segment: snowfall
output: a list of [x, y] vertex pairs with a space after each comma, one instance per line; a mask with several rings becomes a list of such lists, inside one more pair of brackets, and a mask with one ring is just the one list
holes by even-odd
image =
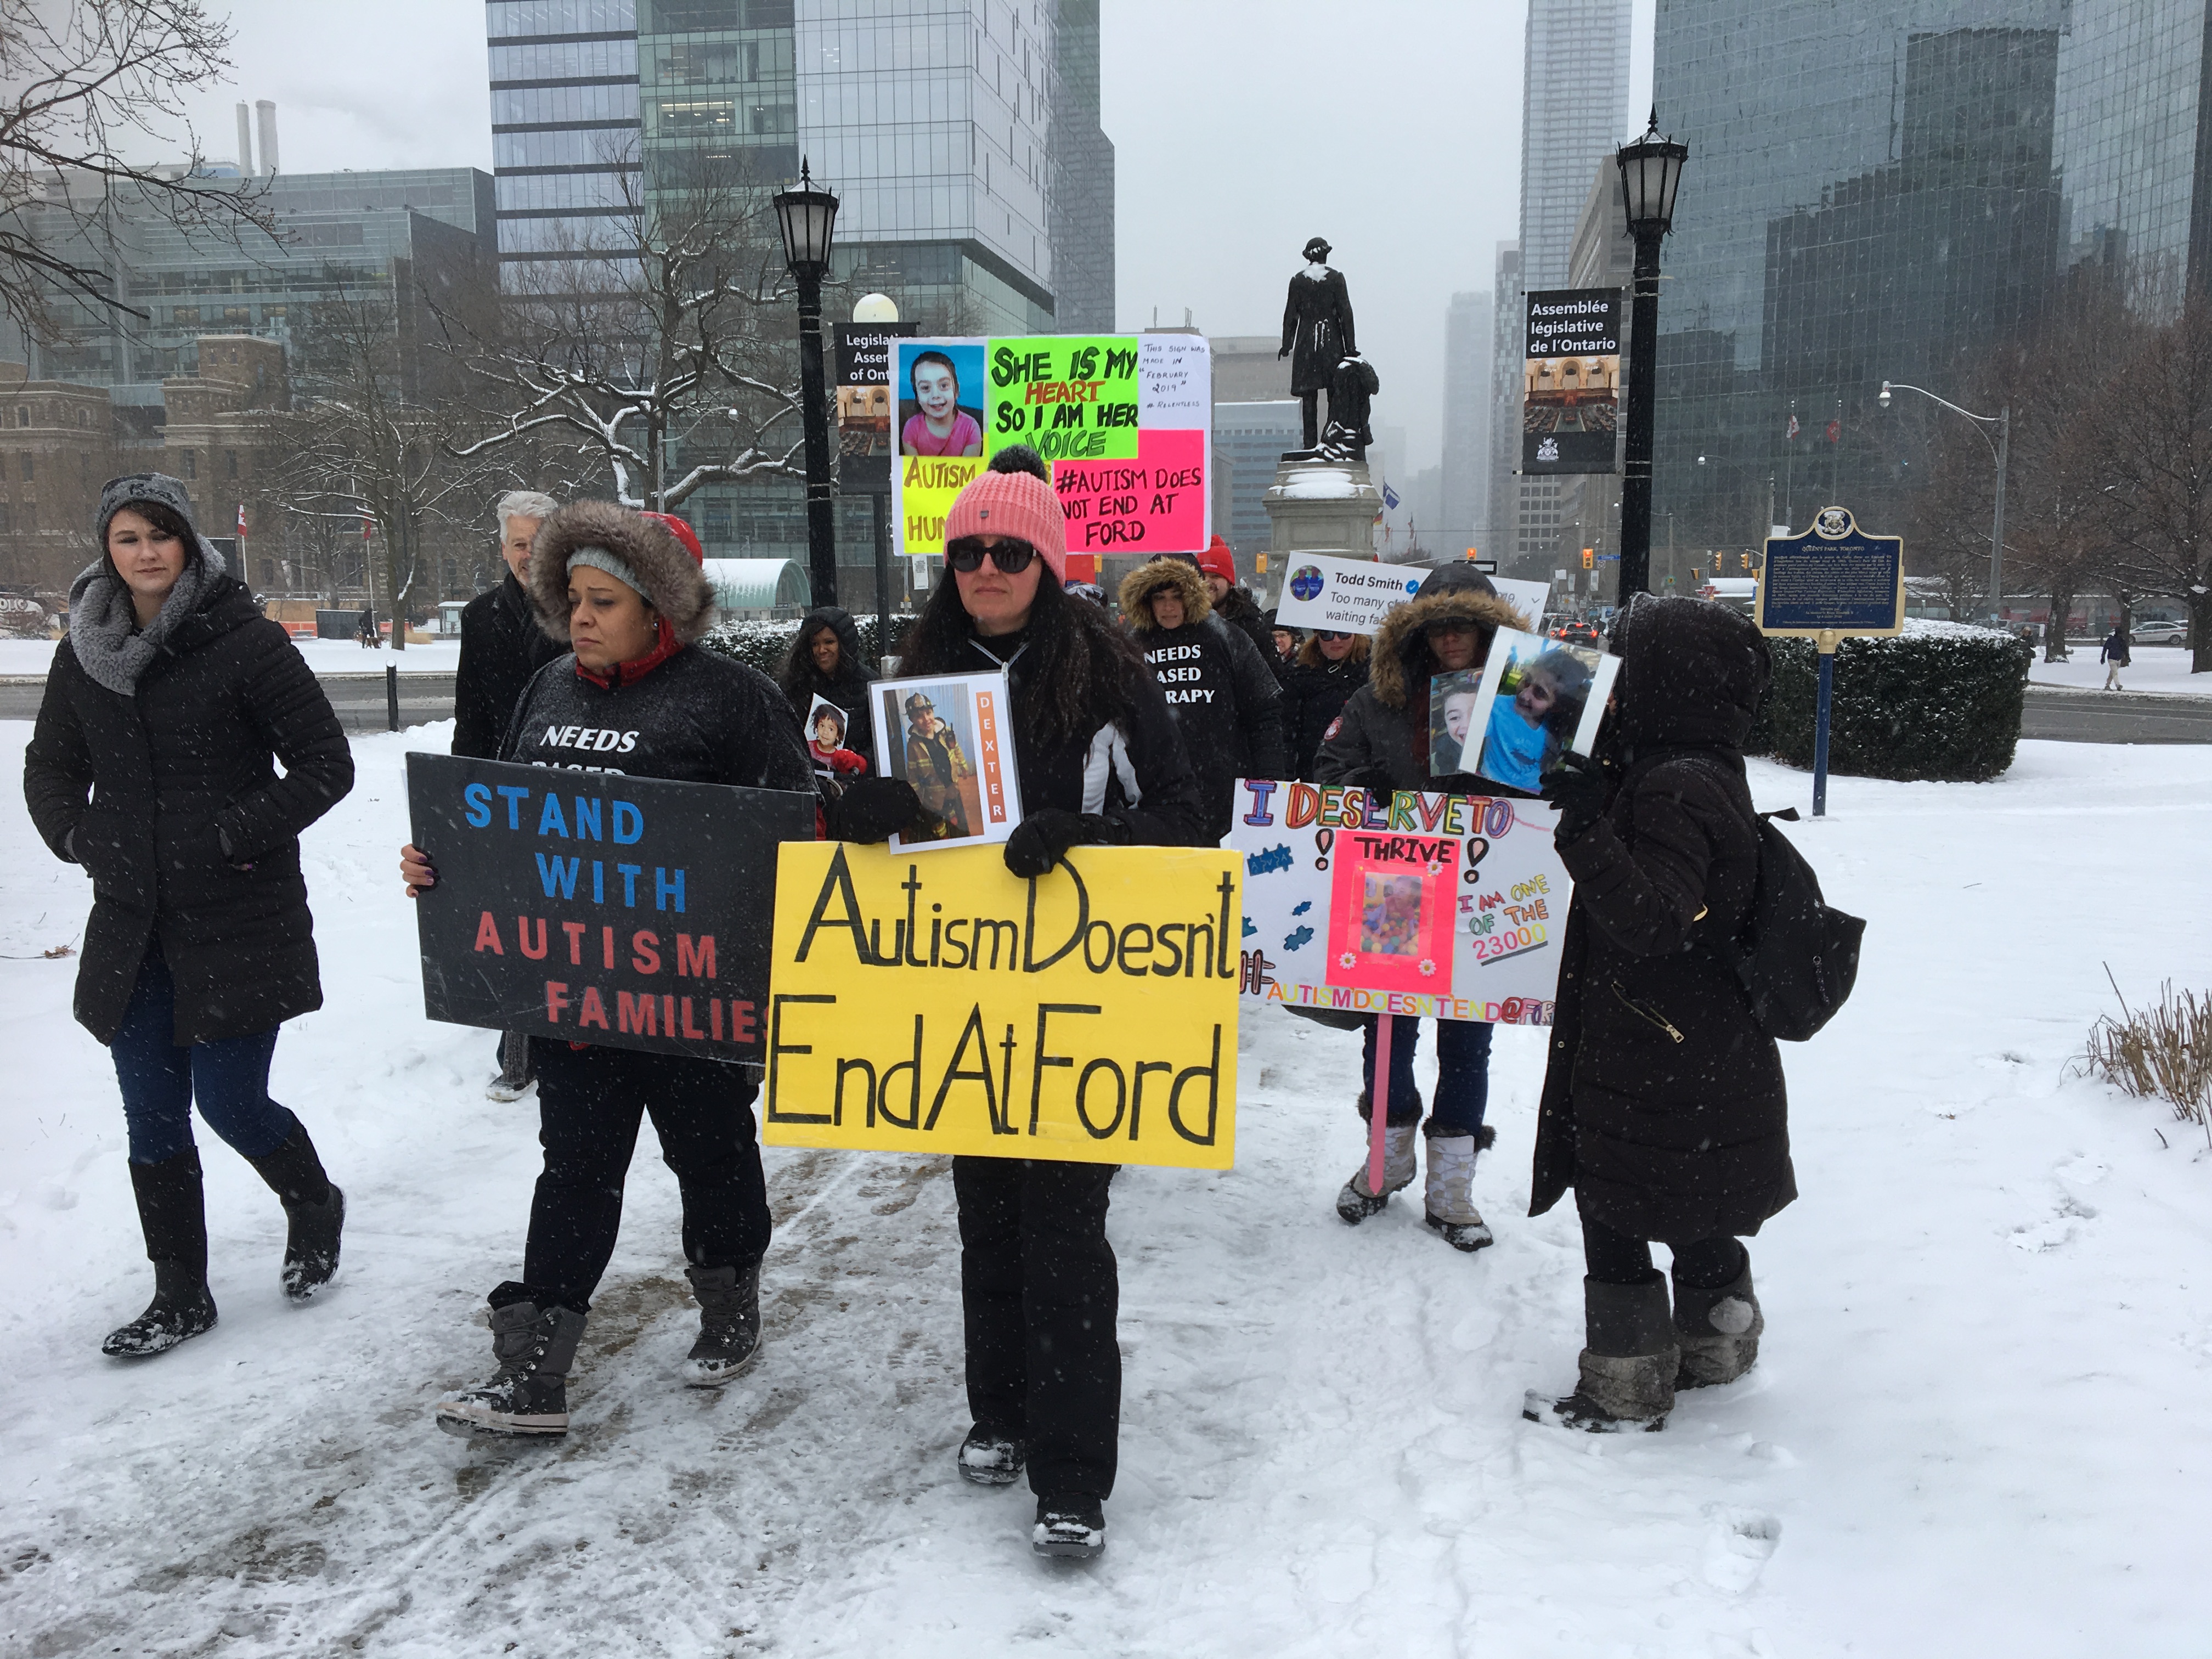
[[[953, 1465], [964, 1415], [954, 1209], [944, 1162], [769, 1150], [777, 1236], [763, 1275], [768, 1343], [752, 1370], [720, 1394], [674, 1381], [696, 1322], [680, 1273], [675, 1183], [643, 1135], [621, 1247], [593, 1309], [562, 1444], [487, 1448], [434, 1431], [433, 1401], [489, 1373], [483, 1294], [516, 1272], [537, 1154], [533, 1106], [489, 1102], [490, 1036], [423, 1021], [411, 918], [395, 880], [404, 748], [446, 746], [437, 726], [358, 740], [356, 792], [306, 839], [328, 1002], [277, 1048], [274, 1091], [307, 1121], [350, 1202], [343, 1270], [325, 1298], [295, 1310], [278, 1292], [281, 1212], [245, 1164], [205, 1133], [217, 1329], [150, 1363], [106, 1362], [97, 1345], [148, 1293], [111, 1068], [68, 1007], [88, 890], [9, 808], [0, 830], [0, 1027], [20, 1081], [0, 1105], [0, 1654], [494, 1655], [1216, 1656], [2202, 1656], [2212, 1650], [2204, 1573], [2212, 1508], [2212, 1161], [2203, 1131], [2071, 1071], [2091, 1021], [2116, 1000], [2212, 982], [2204, 896], [2212, 748], [2025, 744], [2002, 780], [1975, 787], [1835, 781], [1831, 819], [1795, 827], [1836, 904], [1869, 918], [1856, 998], [1814, 1042], [1786, 1047], [1800, 1199], [1751, 1243], [1769, 1326], [1758, 1368], [1734, 1387], [1685, 1395], [1663, 1434], [1585, 1437], [1522, 1420], [1523, 1389], [1569, 1386], [1581, 1337], [1579, 1233], [1571, 1205], [1526, 1218], [1542, 1033], [1499, 1031], [1491, 1109], [1499, 1142], [1476, 1175], [1496, 1248], [1458, 1255], [1405, 1203], [1348, 1230], [1331, 1201], [1361, 1157], [1354, 1038], [1266, 1011], [1243, 1029], [1237, 1165], [1224, 1175], [1129, 1168], [1114, 1187], [1126, 1384], [1120, 1478], [1103, 1559], [1078, 1565], [1031, 1556], [1027, 1492], [967, 1487]], [[1806, 776], [1755, 763], [1761, 805], [1806, 804]], [[0, 762], [15, 766], [28, 726], [0, 725]]]

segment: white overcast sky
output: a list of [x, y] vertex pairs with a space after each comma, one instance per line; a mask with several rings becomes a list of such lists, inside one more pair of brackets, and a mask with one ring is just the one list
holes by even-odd
[[[1442, 439], [1442, 319], [1452, 293], [1490, 287], [1496, 242], [1516, 234], [1524, 0], [1103, 0], [1103, 125], [1117, 149], [1117, 303], [1123, 328], [1192, 319], [1212, 334], [1267, 334], [1279, 329], [1284, 288], [1308, 236], [1327, 236], [1351, 287], [1363, 349], [1382, 379], [1374, 421], [1407, 428], [1412, 466], [1433, 464]], [[291, 172], [491, 164], [483, 9], [470, 0], [233, 0], [234, 85], [193, 104], [204, 154], [232, 154], [234, 101], [269, 98], [279, 105], [280, 163]], [[1632, 95], [1617, 124], [1626, 136], [1649, 100], [1652, 0], [1637, 0]]]

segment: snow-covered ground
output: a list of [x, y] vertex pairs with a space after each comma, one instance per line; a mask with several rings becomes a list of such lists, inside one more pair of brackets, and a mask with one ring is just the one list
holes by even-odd
[[[386, 645], [369, 652], [351, 640], [295, 639], [312, 669], [322, 675], [381, 673], [387, 665], [397, 665], [403, 673], [453, 673], [458, 666], [459, 646], [458, 638], [410, 644], [397, 653]], [[43, 675], [48, 672], [58, 641], [49, 641], [0, 640], [0, 676]]]
[[[330, 1006], [286, 1033], [275, 1074], [351, 1196], [345, 1269], [325, 1301], [295, 1311], [278, 1294], [281, 1212], [240, 1161], [205, 1134], [220, 1327], [173, 1354], [125, 1368], [96, 1349], [147, 1292], [107, 1059], [67, 1015], [74, 963], [39, 955], [77, 936], [88, 892], [10, 811], [0, 833], [0, 1030], [20, 1082], [0, 1103], [0, 1652], [16, 1654], [739, 1655], [1534, 1656], [2203, 1656], [2212, 1643], [2202, 1585], [2212, 1501], [2212, 1153], [2163, 1109], [2065, 1075], [2113, 971], [2130, 997], [2212, 981], [2204, 890], [2212, 750], [2027, 743], [2003, 781], [1954, 787], [1836, 780], [1832, 820], [1796, 827], [1834, 902], [1871, 918], [1857, 996], [1826, 1034], [1788, 1051], [1801, 1200], [1752, 1243], [1770, 1327], [1759, 1368], [1733, 1389], [1686, 1396], [1665, 1434], [1586, 1439], [1522, 1422], [1522, 1390], [1569, 1383], [1580, 1338], [1578, 1234], [1571, 1206], [1524, 1218], [1541, 1033], [1499, 1032], [1492, 1111], [1501, 1140], [1476, 1177], [1498, 1247], [1459, 1256], [1402, 1204], [1352, 1231], [1330, 1206], [1361, 1154], [1352, 1039], [1277, 1014], [1247, 1021], [1237, 1168], [1220, 1176], [1129, 1169], [1114, 1190], [1127, 1378], [1120, 1480], [1103, 1561], [1071, 1568], [1029, 1555], [1027, 1493], [964, 1487], [951, 1461], [964, 1427], [955, 1226], [946, 1168], [891, 1157], [769, 1152], [779, 1232], [765, 1274], [769, 1343], [752, 1372], [720, 1395], [685, 1391], [670, 1378], [690, 1338], [671, 1178], [643, 1138], [623, 1239], [587, 1333], [567, 1443], [501, 1452], [436, 1434], [430, 1402], [489, 1370], [481, 1296], [516, 1270], [537, 1153], [532, 1108], [485, 1100], [492, 1039], [422, 1022], [410, 919], [393, 881], [403, 744], [443, 744], [434, 728], [357, 740], [361, 784], [308, 842]], [[1804, 803], [1803, 775], [1758, 766], [1761, 804]], [[13, 765], [27, 728], [0, 726], [0, 760]]]
[[[2131, 663], [2121, 672], [2122, 687], [2129, 692], [2212, 696], [2212, 673], [2191, 674], [2192, 653], [2185, 648], [2160, 645], [2138, 645], [2133, 649]], [[2099, 660], [2099, 646], [2072, 646], [2068, 662], [2045, 663], [2039, 650], [2030, 671], [2031, 684], [2101, 690], [2107, 666]]]

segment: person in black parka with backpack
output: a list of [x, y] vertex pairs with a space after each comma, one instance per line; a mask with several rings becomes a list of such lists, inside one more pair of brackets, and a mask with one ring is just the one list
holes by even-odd
[[282, 1022], [321, 1006], [319, 969], [297, 836], [349, 793], [355, 774], [348, 743], [321, 688], [282, 626], [267, 619], [196, 527], [184, 484], [161, 474], [134, 474], [104, 487], [94, 535], [103, 554], [71, 586], [71, 631], [57, 649], [25, 763], [26, 804], [54, 854], [84, 867], [94, 887], [74, 1000], [76, 1018], [112, 1051], [125, 1105], [131, 1175], [156, 1291], [143, 1315], [108, 1335], [103, 1351], [118, 1358], [151, 1356], [213, 1327], [202, 1172], [191, 1122], [193, 1107], [278, 1194], [289, 1223], [282, 1284], [295, 1302], [311, 1298], [337, 1267], [344, 1205], [301, 1122], [267, 1094], [270, 1064]]
[[[1755, 1020], [1728, 954], [1755, 903], [1760, 838], [1740, 750], [1771, 676], [1767, 645], [1747, 617], [1704, 600], [1638, 595], [1616, 627], [1612, 645], [1622, 659], [1598, 762], [1571, 755], [1544, 777], [1545, 796], [1560, 809], [1556, 842], [1573, 883], [1549, 1063], [1540, 1101], [1530, 1214], [1542, 1214], [1573, 1188], [1586, 1242], [1586, 1340], [1577, 1390], [1563, 1401], [1529, 1396], [1524, 1415], [1586, 1429], [1662, 1428], [1678, 1389], [1733, 1382], [1753, 1364], [1764, 1322], [1741, 1241], [1796, 1198], [1782, 1066], [1775, 1041]], [[1671, 1247], [1673, 1289], [1651, 1264], [1650, 1240]]]

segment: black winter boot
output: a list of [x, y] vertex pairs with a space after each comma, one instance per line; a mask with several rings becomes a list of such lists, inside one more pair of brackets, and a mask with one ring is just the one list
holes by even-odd
[[[499, 1370], [484, 1386], [446, 1395], [436, 1407], [437, 1426], [453, 1434], [524, 1437], [565, 1436], [569, 1422], [564, 1385], [586, 1323], [586, 1315], [558, 1305], [542, 1309], [530, 1300], [512, 1300], [501, 1306], [495, 1299], [489, 1317]], [[495, 1297], [526, 1290], [511, 1282], [493, 1293]]]
[[1666, 1278], [1655, 1269], [1638, 1285], [1618, 1285], [1585, 1278], [1586, 1346], [1580, 1357], [1579, 1384], [1573, 1395], [1555, 1401], [1534, 1389], [1524, 1395], [1524, 1419], [1595, 1432], [1662, 1430], [1674, 1402], [1674, 1377], [1681, 1359], [1670, 1317]]
[[148, 1255], [155, 1269], [155, 1288], [153, 1300], [139, 1316], [111, 1333], [103, 1341], [102, 1352], [115, 1358], [144, 1358], [161, 1352], [215, 1327], [218, 1313], [206, 1285], [207, 1247], [201, 1164], [196, 1148], [190, 1148], [159, 1164], [129, 1165]]
[[683, 1370], [688, 1387], [716, 1388], [731, 1382], [750, 1364], [761, 1346], [762, 1329], [758, 1297], [760, 1264], [756, 1262], [747, 1267], [687, 1267], [685, 1271], [702, 1310], [701, 1334], [691, 1348]]
[[1056, 1498], [1039, 1498], [1032, 1534], [1032, 1551], [1041, 1556], [1088, 1559], [1102, 1555], [1107, 1541], [1102, 1501], [1087, 1496], [1071, 1495]]
[[288, 1221], [288, 1241], [281, 1281], [287, 1297], [296, 1302], [306, 1302], [333, 1278], [338, 1263], [345, 1205], [342, 1191], [329, 1181], [306, 1129], [295, 1119], [293, 1134], [274, 1152], [248, 1161], [283, 1202]]
[[1678, 1390], [1733, 1382], [1755, 1364], [1765, 1320], [1755, 1294], [1747, 1251], [1744, 1267], [1735, 1279], [1719, 1288], [1696, 1287], [1674, 1279], [1674, 1321], [1682, 1357], [1674, 1385]]
[[1026, 1449], [1023, 1439], [993, 1425], [979, 1423], [973, 1425], [959, 1449], [958, 1462], [961, 1477], [972, 1484], [990, 1486], [1009, 1486], [1018, 1480], [1025, 1462]]

